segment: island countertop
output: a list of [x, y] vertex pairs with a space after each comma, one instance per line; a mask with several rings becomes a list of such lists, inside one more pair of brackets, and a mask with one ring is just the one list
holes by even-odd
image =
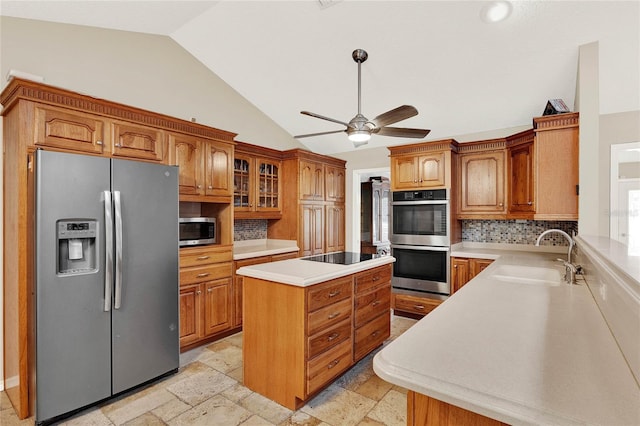
[[616, 343], [586, 284], [553, 286], [542, 284], [524, 284], [491, 279], [492, 272], [503, 265], [557, 268], [557, 254], [511, 253], [503, 255], [441, 305], [378, 353], [374, 359], [374, 370], [384, 380], [424, 395], [511, 424], [582, 424], [633, 425], [640, 424], [640, 390], [624, 357]]
[[237, 270], [236, 274], [280, 283], [304, 287], [320, 283], [329, 280], [352, 274], [376, 267], [392, 263], [396, 260], [391, 256], [383, 256], [381, 257], [346, 265], [319, 262], [306, 260], [299, 258], [242, 267]]

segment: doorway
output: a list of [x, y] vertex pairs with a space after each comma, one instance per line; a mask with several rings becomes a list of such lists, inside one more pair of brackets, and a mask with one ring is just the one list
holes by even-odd
[[610, 237], [628, 246], [628, 255], [640, 255], [640, 142], [611, 145], [611, 196]]
[[360, 251], [361, 228], [361, 196], [360, 194], [361, 182], [366, 182], [372, 177], [380, 176], [388, 178], [390, 177], [390, 167], [384, 167], [382, 168], [361, 169], [353, 170], [352, 187], [353, 214], [351, 216], [351, 224], [352, 228], [351, 237], [351, 250], [358, 252]]

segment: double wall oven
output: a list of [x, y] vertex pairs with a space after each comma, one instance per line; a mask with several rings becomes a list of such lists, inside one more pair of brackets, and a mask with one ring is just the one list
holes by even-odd
[[405, 191], [393, 193], [391, 213], [391, 249], [396, 261], [393, 265], [392, 285], [394, 289], [417, 293], [427, 297], [444, 299], [450, 294], [449, 278], [450, 242], [450, 203], [448, 190], [443, 189], [435, 190]]

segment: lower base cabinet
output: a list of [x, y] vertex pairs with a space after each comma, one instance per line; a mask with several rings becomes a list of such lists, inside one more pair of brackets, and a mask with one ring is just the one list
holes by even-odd
[[384, 342], [390, 335], [391, 264], [306, 287], [301, 287], [252, 278], [244, 276], [243, 373], [244, 386], [292, 410], [297, 409], [354, 364]]
[[233, 311], [232, 250], [230, 246], [201, 246], [203, 247], [184, 248], [180, 250], [180, 349], [184, 351], [203, 343], [210, 341], [234, 331]]
[[478, 426], [498, 426], [507, 424], [501, 422], [456, 406], [435, 399], [413, 391], [409, 391], [407, 395], [407, 425], [412, 426], [426, 426], [430, 425], [447, 426], [471, 425]]
[[433, 299], [405, 294], [393, 294], [393, 306], [394, 314], [404, 316], [408, 316], [414, 318], [421, 317], [427, 314], [440, 305], [443, 301], [441, 300]]
[[491, 259], [469, 258], [455, 257], [451, 257], [450, 261], [451, 263], [451, 293], [453, 294], [493, 262], [494, 261]]

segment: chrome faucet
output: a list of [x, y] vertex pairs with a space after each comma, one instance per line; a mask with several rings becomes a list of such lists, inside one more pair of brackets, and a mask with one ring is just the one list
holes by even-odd
[[567, 259], [567, 263], [571, 264], [571, 258], [572, 250], [575, 244], [571, 236], [565, 232], [561, 230], [557, 229], [550, 229], [541, 233], [537, 239], [535, 245], [539, 247], [541, 239], [547, 234], [552, 233], [558, 233], [562, 235], [568, 240], [569, 244]]

